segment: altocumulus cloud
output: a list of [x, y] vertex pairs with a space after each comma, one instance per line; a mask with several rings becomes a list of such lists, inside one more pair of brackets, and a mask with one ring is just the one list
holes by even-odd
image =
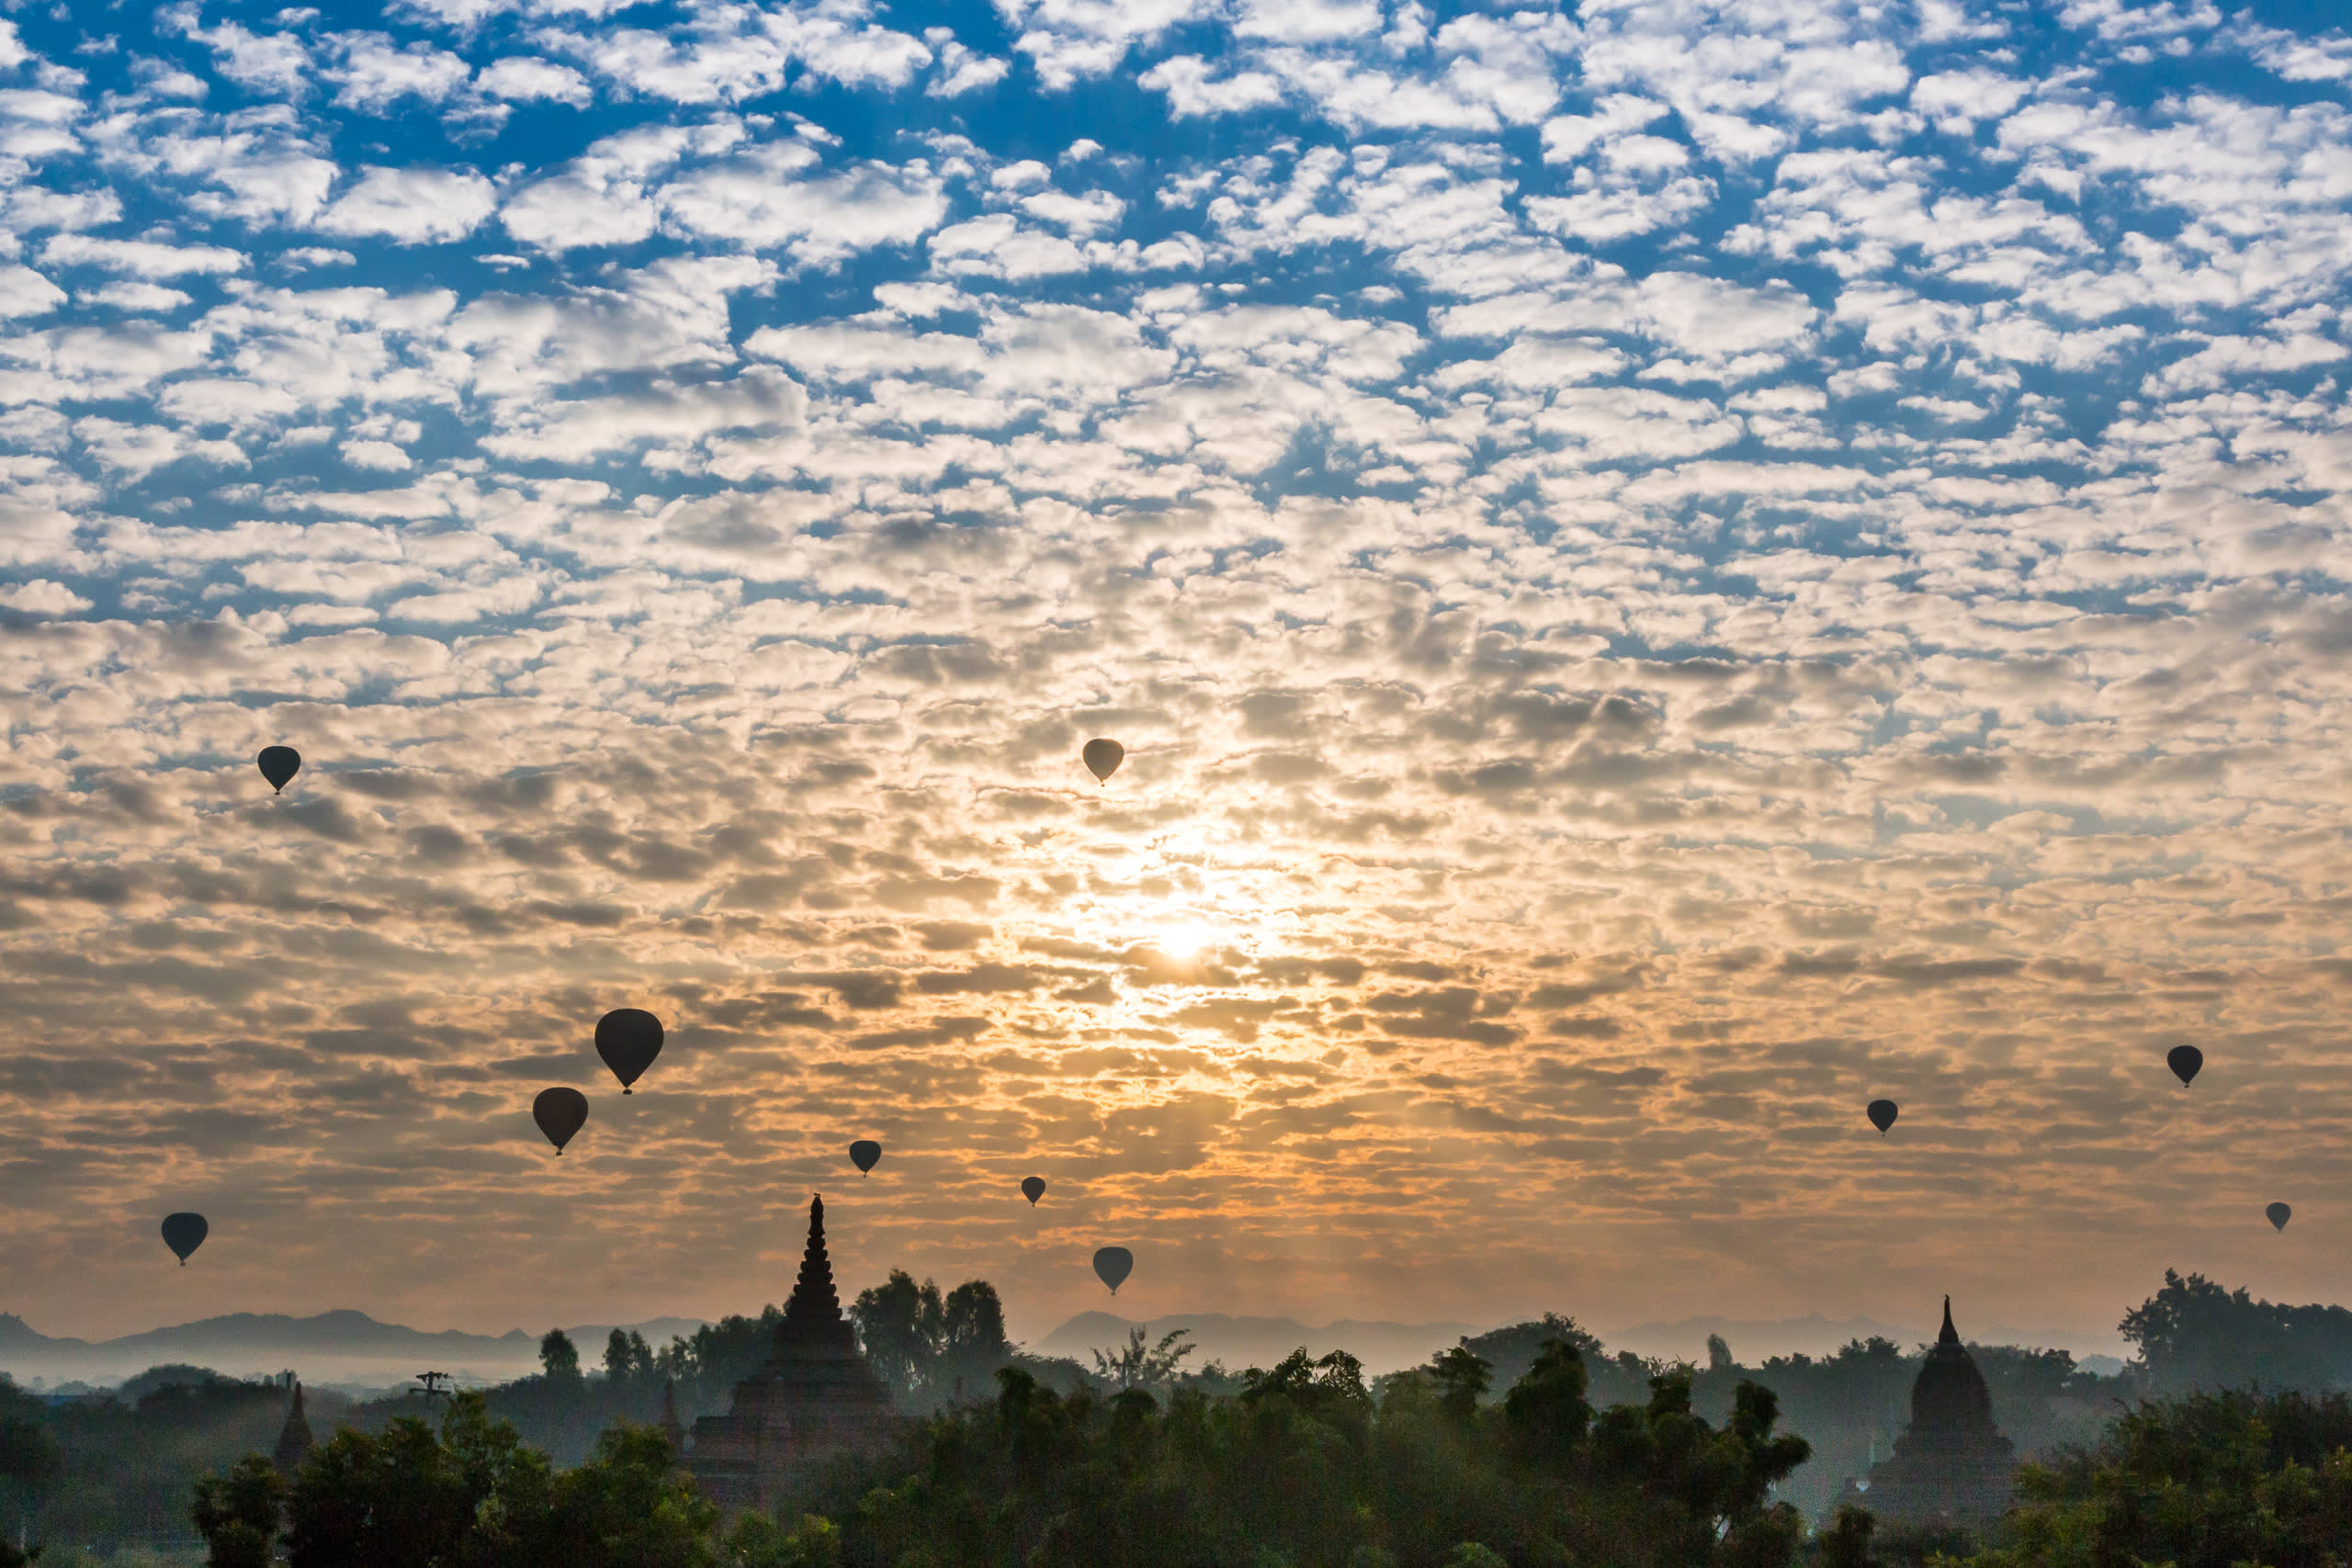
[[[353, 1304], [467, 1325], [753, 1305], [783, 1289], [794, 1207], [869, 1134], [890, 1163], [844, 1195], [844, 1268], [994, 1277], [1032, 1327], [1085, 1299], [1094, 1245], [1133, 1245], [1148, 1312], [1244, 1298], [1311, 1314], [1641, 1314], [1748, 1302], [1904, 1314], [1965, 1275], [2013, 1321], [2103, 1325], [2168, 1262], [2324, 1292], [2249, 1217], [2282, 1195], [2316, 1228], [2352, 1166], [2341, 1046], [2352, 857], [2345, 842], [2352, 127], [2345, 39], [2184, 6], [1420, 5], [1419, 0], [1001, 0], [988, 7], [442, 0], [275, 12], [190, 0], [147, 17], [71, 6], [0, 22], [0, 612], [6, 1144], [0, 1264], [37, 1325], [90, 1333], [210, 1309]], [[587, 1031], [615, 1005], [660, 1011], [672, 1041], [639, 1097], [606, 1094]], [[153, 1216], [193, 1206], [216, 1230], [180, 1301], [153, 1304]], [[598, 1096], [574, 1154], [552, 1168], [525, 1111], [550, 1080]], [[249, 767], [277, 740], [311, 760], [283, 801]], [[2169, 1089], [2162, 1052], [2191, 1040], [2209, 1056], [2192, 1101]], [[1129, 749], [1107, 787], [1076, 761], [1098, 733]], [[1888, 1141], [1860, 1121], [1876, 1094], [1905, 1106]]]

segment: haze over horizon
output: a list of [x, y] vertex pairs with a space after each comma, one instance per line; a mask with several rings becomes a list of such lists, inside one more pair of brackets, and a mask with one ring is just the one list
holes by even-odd
[[[2170, 1266], [2294, 1303], [2352, 1298], [2347, 802], [2352, 39], [2315, 13], [2177, 1], [1426, 5], [1419, 1], [396, 0], [335, 8], [187, 0], [0, 17], [0, 994], [17, 1025], [0, 1066], [0, 1310], [88, 1339], [220, 1314], [355, 1308], [423, 1328], [616, 1321], [782, 1300], [819, 1190], [842, 1280], [990, 1279], [1026, 1333], [1085, 1309], [1421, 1321], [1929, 1316], [2111, 1335]], [[590, 1046], [600, 1015], [653, 1010], [667, 1043], [628, 1099]], [[532, 1097], [565, 1085], [593, 1113], [560, 1159], [532, 1127]], [[156, 1235], [181, 1209], [212, 1227], [184, 1269]], [[275, 797], [253, 758], [282, 742], [305, 766]], [[1106, 1243], [1136, 1257], [1114, 1300], [1087, 1268]], [[1094, 736], [1127, 748], [1103, 784], [1079, 760]], [[2207, 1058], [2186, 1089], [2164, 1063], [2185, 1042]]]

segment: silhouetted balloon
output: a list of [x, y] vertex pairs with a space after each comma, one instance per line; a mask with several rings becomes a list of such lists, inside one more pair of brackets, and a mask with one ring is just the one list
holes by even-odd
[[177, 1257], [182, 1267], [209, 1235], [209, 1224], [201, 1214], [184, 1212], [168, 1214], [162, 1223], [161, 1234], [167, 1246]]
[[639, 1009], [626, 1008], [607, 1012], [595, 1027], [594, 1043], [600, 1057], [624, 1087], [624, 1095], [634, 1093], [630, 1087], [648, 1069], [661, 1051], [664, 1036], [662, 1025], [653, 1014]]
[[1082, 760], [1100, 783], [1104, 782], [1118, 769], [1124, 760], [1125, 750], [1120, 742], [1106, 739], [1096, 739], [1086, 743], [1082, 750]]
[[1114, 1297], [1117, 1289], [1131, 1274], [1134, 1264], [1133, 1255], [1126, 1247], [1108, 1247], [1097, 1251], [1093, 1258], [1093, 1269], [1098, 1277], [1107, 1285]]
[[870, 1173], [882, 1156], [882, 1145], [874, 1140], [859, 1140], [850, 1145], [849, 1153], [853, 1163], [864, 1173]]
[[256, 758], [257, 766], [266, 781], [272, 784], [275, 792], [282, 794], [283, 787], [293, 779], [301, 766], [301, 757], [294, 748], [281, 745], [273, 745], [264, 749]]
[[2203, 1066], [2203, 1055], [2199, 1049], [2192, 1045], [2183, 1044], [2173, 1048], [2167, 1055], [2167, 1064], [2184, 1086], [2188, 1086]]
[[1034, 1207], [1038, 1202], [1046, 1190], [1046, 1184], [1042, 1178], [1032, 1176], [1024, 1179], [1021, 1184], [1021, 1190]]
[[1897, 1105], [1890, 1100], [1881, 1099], [1871, 1101], [1867, 1108], [1868, 1118], [1883, 1135], [1895, 1122], [1899, 1113]]
[[560, 1156], [569, 1141], [579, 1132], [588, 1119], [589, 1104], [585, 1096], [578, 1089], [567, 1087], [556, 1087], [542, 1090], [535, 1100], [533, 1112], [535, 1121]]
[[2286, 1202], [2275, 1201], [2267, 1206], [2265, 1213], [2276, 1230], [2283, 1232], [2291, 1215], [2291, 1208]]

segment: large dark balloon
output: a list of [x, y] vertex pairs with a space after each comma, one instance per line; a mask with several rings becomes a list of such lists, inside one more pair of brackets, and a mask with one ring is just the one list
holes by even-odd
[[1124, 760], [1125, 750], [1120, 741], [1105, 739], [1096, 739], [1086, 743], [1082, 750], [1082, 761], [1101, 784], [1118, 769]]
[[648, 1069], [661, 1051], [664, 1036], [662, 1025], [653, 1014], [639, 1009], [626, 1008], [607, 1012], [595, 1027], [594, 1043], [600, 1057], [624, 1087], [624, 1095], [633, 1093], [632, 1084]]
[[589, 1115], [589, 1101], [580, 1090], [567, 1087], [556, 1087], [542, 1090], [535, 1100], [533, 1112], [535, 1121], [560, 1156], [568, 1143], [583, 1126]]
[[1867, 1114], [1870, 1121], [1883, 1135], [1896, 1121], [1899, 1111], [1897, 1105], [1890, 1100], [1881, 1099], [1871, 1101], [1867, 1108]]
[[1024, 1179], [1021, 1184], [1021, 1190], [1033, 1206], [1038, 1202], [1046, 1190], [1046, 1184], [1042, 1178], [1032, 1176]]
[[2167, 1055], [2167, 1064], [2184, 1086], [2188, 1086], [2203, 1066], [2203, 1055], [2199, 1049], [2192, 1045], [2183, 1044], [2173, 1048]]
[[2286, 1202], [2275, 1201], [2266, 1206], [2266, 1214], [2276, 1230], [2283, 1232], [2291, 1215], [2291, 1209]]
[[872, 1140], [859, 1140], [850, 1145], [849, 1153], [853, 1163], [864, 1173], [870, 1173], [882, 1156], [882, 1148], [879, 1143]]
[[1126, 1248], [1119, 1247], [1107, 1247], [1097, 1251], [1093, 1258], [1093, 1270], [1108, 1287], [1114, 1297], [1117, 1289], [1131, 1274], [1134, 1265], [1133, 1254]]
[[273, 785], [274, 792], [282, 794], [284, 786], [292, 780], [301, 766], [301, 757], [294, 748], [281, 745], [272, 745], [263, 750], [256, 758], [256, 763], [265, 779]]
[[161, 1234], [167, 1246], [177, 1257], [182, 1267], [209, 1235], [209, 1224], [201, 1214], [184, 1212], [168, 1214], [162, 1223]]

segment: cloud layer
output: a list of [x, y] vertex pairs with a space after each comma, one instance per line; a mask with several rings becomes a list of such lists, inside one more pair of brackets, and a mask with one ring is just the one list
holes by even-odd
[[[0, 1275], [39, 1327], [107, 1333], [221, 1309], [350, 1305], [466, 1326], [741, 1307], [781, 1296], [808, 1188], [840, 1193], [844, 1269], [995, 1278], [1031, 1332], [1091, 1300], [1093, 1247], [1134, 1247], [1136, 1306], [1481, 1319], [1555, 1307], [1600, 1324], [1713, 1309], [1903, 1313], [1946, 1288], [2061, 1327], [2107, 1324], [2173, 1262], [2297, 1299], [2344, 1292], [2345, 1075], [2352, 458], [2352, 44], [2195, 6], [1589, 3], [1573, 15], [1378, 0], [1005, 0], [976, 7], [401, 0], [379, 14], [179, 3], [104, 35], [61, 13], [0, 23], [0, 941], [15, 1046], [0, 1063]], [[622, 1100], [587, 1047], [595, 1017], [623, 1004], [660, 1012], [672, 1041], [639, 1096]], [[559, 1081], [591, 1091], [592, 1122], [559, 1166], [529, 1128], [531, 1095]], [[156, 1216], [206, 1211], [214, 1238], [159, 1295]], [[249, 759], [282, 740], [310, 763], [277, 800]], [[1095, 734], [1129, 749], [1106, 787], [1077, 761]], [[2188, 1040], [2210, 1065], [2182, 1093], [2162, 1055]], [[890, 1151], [873, 1179], [843, 1180], [854, 1136]], [[1905, 1107], [1884, 1141], [1860, 1113], [1880, 1094]]]

